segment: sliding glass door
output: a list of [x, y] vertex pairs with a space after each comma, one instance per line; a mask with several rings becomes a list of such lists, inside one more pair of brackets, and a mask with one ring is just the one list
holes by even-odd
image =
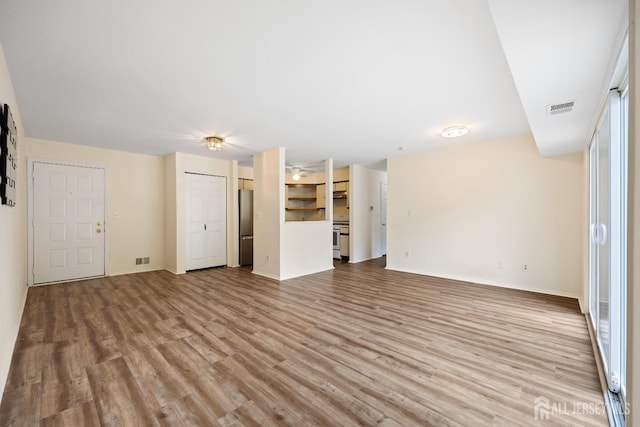
[[625, 387], [625, 343], [626, 271], [626, 186], [627, 179], [626, 166], [626, 125], [626, 91], [620, 92], [618, 88], [611, 90], [600, 123], [590, 146], [590, 314], [596, 333], [597, 342], [610, 391], [619, 394], [624, 401]]

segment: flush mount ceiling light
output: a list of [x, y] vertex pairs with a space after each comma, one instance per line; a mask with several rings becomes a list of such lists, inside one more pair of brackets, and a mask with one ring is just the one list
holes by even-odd
[[295, 167], [291, 169], [293, 173], [292, 178], [295, 182], [296, 181], [300, 180], [301, 177], [300, 172], [301, 172], [300, 168], [296, 167]]
[[209, 150], [216, 151], [221, 151], [224, 140], [223, 138], [215, 136], [210, 136], [205, 138], [205, 139], [207, 143], [207, 147]]
[[450, 126], [443, 129], [441, 135], [446, 138], [453, 138], [462, 136], [467, 134], [469, 130], [468, 129], [467, 127], [459, 125], [454, 125], [456, 126]]

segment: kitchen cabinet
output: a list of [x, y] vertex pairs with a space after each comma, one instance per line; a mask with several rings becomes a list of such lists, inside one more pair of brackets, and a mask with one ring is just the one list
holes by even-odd
[[349, 209], [349, 196], [348, 192], [349, 186], [349, 181], [337, 181], [333, 183], [333, 190], [334, 214], [338, 213], [341, 214], [348, 214], [347, 209]]
[[339, 182], [334, 182], [334, 187], [333, 191], [336, 192], [348, 192], [348, 181], [341, 181]]
[[325, 216], [323, 208], [318, 208], [317, 203], [317, 188], [316, 184], [287, 184], [285, 188], [285, 196], [286, 200], [285, 217], [286, 221], [313, 221], [324, 220]]
[[313, 209], [313, 210], [317, 209], [316, 204], [316, 184], [288, 184], [286, 187], [287, 209], [296, 209], [300, 210]]
[[319, 184], [317, 185], [316, 186], [316, 207], [319, 209], [325, 209], [326, 207], [326, 184]]
[[238, 181], [238, 189], [241, 190], [254, 190], [254, 181], [249, 179], [239, 178]]

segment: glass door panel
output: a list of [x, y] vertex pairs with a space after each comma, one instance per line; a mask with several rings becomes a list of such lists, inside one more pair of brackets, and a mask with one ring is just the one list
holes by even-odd
[[597, 246], [597, 268], [598, 294], [597, 315], [598, 321], [597, 328], [598, 336], [606, 368], [610, 365], [609, 353], [610, 335], [610, 248], [610, 220], [611, 186], [610, 153], [611, 141], [610, 110], [609, 108], [598, 132], [597, 141], [597, 182], [597, 222], [594, 228], [592, 238]]
[[599, 359], [602, 363], [609, 391], [604, 397], [617, 426], [624, 421], [626, 382], [626, 291], [627, 277], [626, 272], [627, 244], [626, 240], [627, 228], [627, 191], [628, 101], [626, 76], [621, 67], [626, 67], [626, 44], [616, 70], [620, 79], [616, 88], [611, 89], [597, 128], [589, 149], [589, 216], [590, 220], [589, 237], [589, 316], [595, 331]]
[[601, 122], [590, 146], [590, 246], [590, 314], [596, 333], [598, 347], [610, 390], [616, 392], [624, 390], [625, 326], [626, 282], [626, 170], [626, 111], [624, 103], [627, 97], [622, 98], [617, 90], [612, 90]]
[[589, 147], [589, 160], [590, 164], [589, 183], [589, 198], [590, 196], [589, 211], [590, 218], [589, 225], [589, 282], [590, 286], [589, 291], [589, 312], [594, 329], [598, 323], [598, 282], [597, 278], [598, 270], [598, 257], [597, 242], [595, 234], [597, 225], [597, 190], [598, 176], [597, 153], [598, 147], [597, 140], [597, 136], [594, 136]]

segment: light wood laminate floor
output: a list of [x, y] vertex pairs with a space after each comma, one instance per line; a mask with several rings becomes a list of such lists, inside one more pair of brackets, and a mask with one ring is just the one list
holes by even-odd
[[[178, 276], [162, 271], [105, 278], [29, 289], [28, 298], [0, 411], [0, 425], [118, 426], [141, 425], [255, 426], [272, 425], [488, 426], [492, 425], [607, 426], [606, 415], [585, 414], [591, 408], [602, 408], [602, 396], [586, 324], [575, 300], [384, 270], [384, 259], [357, 264], [338, 264], [335, 270], [278, 283], [252, 274], [247, 268], [202, 270]], [[534, 418], [534, 400], [541, 396], [549, 400], [550, 420], [542, 422]]]

